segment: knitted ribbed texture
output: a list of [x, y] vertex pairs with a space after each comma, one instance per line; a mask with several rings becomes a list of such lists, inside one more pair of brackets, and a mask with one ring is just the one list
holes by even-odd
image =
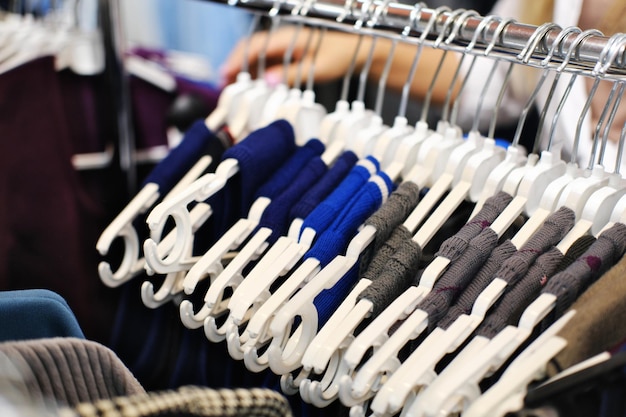
[[449, 308], [458, 296], [464, 289], [479, 270], [497, 244], [498, 238], [497, 234], [490, 228], [486, 228], [477, 236], [470, 241], [468, 247], [459, 258], [451, 264], [447, 271], [437, 280], [432, 290], [419, 304], [417, 308], [422, 310], [428, 313], [429, 330], [432, 330], [438, 322], [447, 312]]
[[416, 206], [419, 199], [419, 187], [415, 184], [411, 182], [405, 182], [400, 184], [396, 190], [392, 193], [387, 201], [371, 216], [366, 220], [365, 224], [373, 226], [376, 230], [376, 234], [373, 242], [362, 254], [360, 260], [360, 274], [364, 273], [372, 259], [374, 255], [388, 239], [391, 235], [396, 227], [402, 223]]
[[146, 393], [142, 387], [113, 351], [96, 342], [73, 338], [51, 338], [47, 339], [0, 343], [0, 352], [4, 353], [20, 367], [31, 374], [33, 378], [26, 378], [26, 383], [33, 398], [51, 398], [61, 404], [74, 405], [80, 402], [87, 402], [119, 396]]
[[504, 192], [500, 192], [495, 195], [487, 199], [479, 212], [471, 219], [453, 236], [449, 238], [441, 244], [438, 251], [434, 256], [441, 256], [453, 261], [459, 257], [467, 247], [471, 239], [479, 235], [482, 230], [489, 226], [506, 207], [511, 202], [512, 198], [510, 195]]
[[272, 199], [270, 204], [264, 211], [260, 221], [258, 227], [266, 227], [272, 230], [272, 235], [266, 240], [270, 243], [274, 243], [279, 237], [287, 234], [289, 223], [289, 212], [291, 208], [300, 197], [323, 176], [327, 169], [327, 167], [320, 157], [313, 157], [306, 165], [295, 177], [285, 190], [276, 197]]
[[[381, 205], [383, 197], [387, 197], [390, 191], [384, 191], [386, 195], [381, 194], [382, 190], [380, 186], [373, 181], [369, 181], [356, 198], [351, 201], [328, 229], [319, 236], [311, 249], [305, 254], [305, 258], [313, 257], [319, 260], [323, 268], [337, 256], [344, 253], [350, 241], [355, 235], [359, 226]], [[319, 319], [318, 323], [321, 327], [345, 298], [358, 278], [359, 263], [357, 261], [348, 272], [331, 288], [323, 290], [314, 300], [314, 304], [318, 312]], [[392, 187], [392, 183], [385, 173], [380, 172], [377, 176], [382, 178], [386, 184], [388, 190]]]
[[289, 222], [296, 218], [304, 219], [339, 185], [348, 174], [355, 164], [358, 158], [352, 151], [345, 151], [338, 159], [322, 178], [305, 193], [302, 197], [291, 209], [289, 215]]
[[553, 318], [558, 318], [571, 306], [579, 295], [594, 281], [604, 273], [622, 257], [626, 248], [626, 226], [621, 223], [617, 223], [610, 228], [603, 232], [591, 246], [573, 263], [568, 268], [554, 276], [548, 283], [542, 292], [553, 294], [557, 297], [556, 305], [553, 311]]
[[[413, 283], [419, 268], [421, 249], [417, 243], [413, 241], [410, 231], [404, 225], [399, 225], [394, 232], [389, 240], [398, 245], [396, 251], [392, 253], [382, 265], [377, 262], [375, 257], [370, 265], [380, 270], [377, 276], [370, 276], [373, 281], [359, 296], [358, 299], [366, 299], [373, 303], [373, 312], [372, 317], [376, 317], [381, 312], [395, 299], [407, 289]], [[364, 276], [369, 276], [369, 269]]]
[[151, 172], [144, 181], [143, 185], [150, 183], [155, 183], [159, 185], [159, 192], [162, 196], [168, 193], [192, 167], [202, 156], [206, 154], [205, 149], [210, 141], [218, 141], [215, 135], [206, 126], [203, 120], [198, 120], [190, 126], [185, 133], [182, 141], [174, 148], [169, 153]]
[[476, 300], [480, 294], [493, 280], [497, 271], [501, 267], [502, 263], [516, 252], [515, 246], [508, 240], [506, 240], [492, 251], [488, 259], [468, 285], [459, 296], [454, 305], [449, 308], [447, 314], [436, 324], [441, 328], [445, 330], [462, 314], [470, 314], [473, 306]]
[[397, 228], [387, 240], [375, 254], [364, 273], [359, 275], [361, 278], [373, 281], [377, 279], [387, 266], [387, 262], [392, 255], [399, 250], [405, 240], [410, 240], [411, 236], [407, 229], [400, 224]]
[[289, 123], [283, 120], [279, 120], [253, 132], [244, 140], [225, 151], [222, 158], [223, 160], [232, 158], [237, 160], [239, 171], [229, 182], [225, 191], [227, 195], [223, 198], [234, 199], [234, 206], [228, 209], [230, 217], [241, 218], [247, 216], [250, 206], [259, 187], [267, 181], [272, 175], [292, 155], [296, 148], [293, 129]]
[[304, 168], [313, 157], [321, 155], [325, 148], [322, 142], [316, 139], [311, 139], [303, 146], [298, 148], [284, 164], [265, 182], [259, 187], [255, 195], [255, 199], [262, 196], [272, 199], [280, 195], [297, 176], [300, 171]]
[[509, 286], [513, 285], [524, 276], [537, 257], [559, 242], [573, 226], [575, 219], [575, 214], [570, 208], [562, 207], [548, 217], [536, 233], [510, 258], [502, 265], [501, 269], [497, 272], [497, 276], [507, 282]]
[[576, 315], [557, 333], [567, 341], [567, 345], [555, 358], [556, 367], [548, 366], [548, 375], [553, 375], [560, 369], [565, 369], [597, 354], [615, 347], [626, 339], [626, 301], [626, 257], [622, 257], [620, 261], [588, 288], [576, 301], [569, 310], [576, 310]]
[[336, 189], [309, 214], [303, 221], [302, 230], [309, 227], [316, 231], [318, 234], [327, 229], [349, 202], [366, 183], [375, 172], [373, 163], [358, 163]]
[[591, 235], [583, 235], [574, 242], [570, 247], [566, 253], [562, 261], [557, 268], [556, 272], [563, 271], [576, 261], [579, 257], [583, 255], [588, 248], [596, 241], [595, 237]]
[[284, 396], [277, 392], [269, 389], [256, 388], [246, 389], [215, 389], [193, 386], [184, 386], [176, 390], [152, 392], [145, 394], [120, 397], [92, 402], [84, 402], [76, 405], [72, 408], [59, 409], [59, 417], [212, 417], [246, 417], [250, 416], [265, 417], [291, 417], [292, 413], [288, 402]]
[[[349, 242], [356, 233], [358, 228], [373, 212], [379, 208], [384, 197], [381, 193], [381, 189], [378, 184], [373, 181], [368, 181], [361, 189], [356, 196], [349, 201], [342, 209], [338, 216], [336, 216], [331, 225], [317, 237], [315, 242], [303, 258], [307, 259], [312, 257], [319, 260], [322, 267], [326, 266], [330, 261], [340, 254], [344, 254]], [[380, 172], [377, 176], [384, 179], [390, 189], [392, 185], [390, 180], [385, 173]]]
[[509, 324], [516, 325], [520, 317], [524, 310], [537, 296], [550, 277], [553, 276], [557, 266], [561, 262], [563, 255], [557, 248], [553, 247], [538, 257], [523, 278], [511, 287], [507, 287], [507, 291], [502, 295], [500, 299], [488, 314], [484, 321], [476, 330], [477, 335], [484, 336], [491, 339]]

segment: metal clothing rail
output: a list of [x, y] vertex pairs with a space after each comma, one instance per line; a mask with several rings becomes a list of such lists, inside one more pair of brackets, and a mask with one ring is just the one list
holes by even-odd
[[[243, 1], [227, 0], [210, 0], [217, 3], [223, 3], [245, 8], [253, 11], [284, 15], [290, 20], [298, 20], [305, 19], [313, 24], [321, 25], [345, 31], [370, 33], [385, 37], [398, 37], [412, 22], [412, 29], [408, 35], [401, 38], [408, 42], [417, 42], [417, 38], [425, 29], [435, 9], [421, 8], [418, 18], [411, 22], [411, 16], [414, 6], [392, 2], [387, 3], [381, 0], [348, 0], [344, 3], [340, 0], [247, 0]], [[516, 22], [512, 22], [505, 28], [489, 55], [518, 62], [516, 57], [524, 48], [537, 28], [536, 26]], [[589, 36], [579, 44], [578, 50], [570, 60], [566, 71], [590, 73], [600, 58], [609, 38], [604, 36]], [[452, 45], [440, 45], [440, 47], [465, 52], [464, 47], [470, 42], [484, 17], [478, 16], [467, 18], [461, 28]], [[543, 38], [528, 65], [539, 66], [540, 60], [544, 58], [562, 30], [553, 27]], [[622, 49], [612, 65], [605, 74], [606, 79], [623, 79], [626, 74], [626, 51]], [[499, 22], [492, 21], [486, 25], [478, 40], [478, 44], [473, 53], [481, 53], [488, 44], [493, 41]], [[440, 14], [426, 41], [430, 46], [452, 14], [445, 12]], [[566, 37], [554, 54], [554, 58], [563, 58], [578, 34], [572, 33]], [[371, 18], [377, 8], [385, 10], [373, 22]]]

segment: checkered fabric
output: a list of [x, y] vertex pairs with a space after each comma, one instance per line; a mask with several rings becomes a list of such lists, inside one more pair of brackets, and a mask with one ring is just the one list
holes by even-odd
[[292, 413], [286, 398], [279, 393], [268, 389], [255, 388], [249, 389], [216, 389], [194, 386], [186, 386], [175, 390], [163, 391], [120, 397], [88, 403], [81, 403], [71, 408], [64, 408], [59, 411], [59, 417], [219, 417], [291, 417]]

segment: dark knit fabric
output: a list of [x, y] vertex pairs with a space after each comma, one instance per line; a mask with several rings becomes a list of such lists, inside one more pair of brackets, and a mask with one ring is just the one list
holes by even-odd
[[472, 218], [453, 236], [443, 242], [435, 256], [442, 256], [453, 261], [459, 257], [467, 247], [471, 239], [479, 235], [480, 232], [491, 224], [506, 207], [512, 199], [510, 195], [504, 192], [499, 193], [487, 199], [479, 212]]
[[549, 216], [542, 225], [524, 245], [519, 250], [502, 265], [501, 269], [497, 272], [497, 276], [507, 282], [509, 286], [513, 285], [524, 276], [534, 261], [543, 253], [556, 244], [561, 241], [574, 224], [575, 218], [574, 212], [568, 208], [562, 207], [554, 213]]
[[334, 189], [338, 187], [341, 182], [348, 174], [355, 164], [358, 158], [352, 151], [345, 151], [338, 159], [322, 178], [305, 193], [302, 197], [291, 209], [289, 215], [290, 222], [295, 219], [304, 219], [312, 212], [314, 208], [322, 202]]
[[281, 170], [282, 166], [296, 150], [293, 128], [287, 121], [279, 120], [267, 126], [253, 132], [242, 141], [225, 151], [223, 155], [223, 160], [233, 158], [238, 161], [239, 171], [230, 181], [222, 198], [232, 199], [230, 218], [245, 218], [252, 203], [259, 187], [271, 178], [275, 171]]
[[292, 182], [279, 195], [272, 199], [268, 207], [264, 210], [257, 228], [264, 227], [269, 228], [273, 232], [267, 240], [271, 245], [280, 237], [286, 235], [289, 227], [289, 211], [302, 195], [322, 177], [327, 170], [327, 167], [320, 157], [315, 157], [310, 160], [292, 180]]
[[335, 190], [326, 198], [305, 218], [302, 226], [302, 230], [308, 227], [316, 231], [317, 234], [321, 233], [329, 227], [346, 206], [352, 198], [356, 197], [358, 193], [368, 181], [378, 167], [378, 163], [368, 158], [366, 163], [357, 163], [350, 172]]
[[513, 286], [508, 288], [496, 304], [490, 311], [484, 321], [476, 330], [476, 335], [484, 336], [491, 339], [495, 336], [508, 325], [516, 325], [525, 308], [537, 297], [542, 288], [553, 274], [564, 255], [557, 248], [553, 247], [537, 258], [524, 277]]
[[394, 232], [392, 238], [398, 242], [398, 246], [396, 250], [387, 260], [382, 268], [376, 279], [359, 295], [358, 299], [366, 299], [372, 302], [373, 306], [373, 317], [377, 316], [382, 311], [414, 282], [419, 266], [421, 249], [417, 243], [413, 241], [411, 233], [403, 225], [399, 225]]
[[325, 148], [322, 142], [316, 139], [311, 139], [303, 146], [298, 148], [284, 164], [264, 183], [256, 191], [254, 198], [265, 197], [272, 199], [281, 194], [297, 176], [300, 171], [306, 166], [311, 159], [322, 154]]
[[561, 316], [575, 301], [578, 296], [594, 281], [603, 274], [623, 256], [626, 249], [626, 225], [617, 223], [610, 228], [603, 232], [591, 246], [573, 263], [565, 270], [555, 275], [548, 283], [542, 292], [552, 294], [557, 297], [556, 304], [551, 315], [553, 320]]
[[365, 272], [361, 274], [361, 278], [370, 280], [371, 281], [377, 280], [386, 268], [389, 258], [403, 246], [405, 241], [411, 239], [410, 233], [400, 225], [391, 235], [375, 254]]
[[206, 154], [205, 149], [213, 141], [220, 141], [206, 126], [203, 120], [197, 120], [185, 133], [183, 139], [179, 145], [172, 149], [169, 153], [151, 172], [143, 182], [144, 185], [150, 183], [155, 183], [159, 185], [159, 193], [162, 196], [169, 192], [202, 156]]
[[405, 182], [400, 184], [396, 190], [392, 193], [387, 201], [371, 216], [366, 220], [365, 224], [373, 226], [376, 230], [376, 234], [374, 240], [361, 255], [360, 260], [360, 274], [364, 274], [374, 256], [393, 233], [395, 228], [402, 223], [416, 206], [419, 200], [419, 187], [415, 184], [411, 182]]
[[493, 280], [497, 271], [501, 267], [502, 263], [516, 252], [515, 246], [508, 239], [494, 249], [488, 259], [458, 298], [454, 305], [449, 308], [446, 316], [439, 321], [438, 326], [445, 330], [462, 314], [470, 314], [471, 310], [476, 300], [480, 294]]
[[562, 261], [557, 268], [556, 272], [563, 271], [576, 261], [579, 257], [583, 255], [586, 250], [596, 241], [595, 237], [591, 235], [583, 235], [575, 241], [572, 245], [567, 251]]
[[429, 330], [432, 330], [438, 322], [446, 313], [459, 294], [463, 291], [471, 280], [487, 259], [492, 251], [497, 246], [498, 236], [491, 228], [486, 228], [477, 236], [470, 241], [468, 247], [463, 253], [436, 282], [432, 290], [419, 304], [417, 308], [422, 310], [428, 313]]
[[576, 315], [561, 330], [558, 335], [567, 341], [567, 345], [555, 358], [553, 362], [558, 366], [548, 366], [548, 373], [551, 377], [560, 370], [564, 369], [600, 353], [611, 349], [626, 340], [626, 302], [626, 257], [622, 257], [620, 261], [604, 274], [583, 293], [569, 309], [576, 311]]

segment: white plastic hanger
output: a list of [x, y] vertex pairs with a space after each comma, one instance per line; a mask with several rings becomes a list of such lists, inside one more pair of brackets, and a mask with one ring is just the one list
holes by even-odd
[[[320, 338], [313, 341], [307, 352], [306, 362], [303, 357], [303, 364], [307, 367], [314, 367], [318, 373], [323, 367], [325, 363], [329, 363], [332, 358], [331, 354], [336, 356], [340, 353], [335, 350], [343, 339], [350, 335], [358, 325], [371, 311], [371, 303], [366, 300], [362, 300], [355, 306], [351, 305], [349, 313], [341, 324], [337, 323], [336, 327], [328, 332], [329, 337], [326, 339]], [[376, 347], [380, 341], [380, 332], [381, 328], [373, 325], [370, 329], [377, 328], [376, 335], [370, 335], [368, 346]], [[343, 369], [352, 372], [362, 357], [362, 354], [357, 361], [347, 361], [348, 366], [343, 366]], [[347, 373], [336, 374], [334, 384], [328, 387], [336, 392], [336, 385], [339, 381]], [[309, 396], [320, 396], [319, 387], [312, 381], [310, 389], [318, 389], [318, 394], [310, 393]], [[358, 403], [361, 399], [354, 401], [342, 399], [345, 405], [354, 405], [351, 403]], [[432, 16], [431, 23], [434, 19], [438, 14]], [[358, 294], [353, 291], [355, 300]], [[330, 321], [325, 327], [331, 326]], [[364, 353], [369, 348], [365, 348], [362, 353]], [[351, 343], [349, 350], [355, 343]], [[368, 335], [367, 328], [364, 332]], [[337, 337], [339, 333], [343, 337]], [[321, 331], [319, 336], [323, 336]], [[443, 12], [442, 8], [439, 12]], [[427, 35], [427, 31], [423, 34]]]
[[[429, 191], [404, 223], [410, 231], [415, 231], [452, 183], [454, 173], [450, 174], [448, 170], [455, 171], [456, 167], [447, 164], [451, 157], [451, 152], [464, 143], [461, 137], [461, 132], [459, 128], [448, 123], [448, 113], [454, 88], [460, 73], [466, 55], [462, 53], [452, 80], [446, 97], [442, 119], [438, 124], [437, 131], [428, 137], [420, 146], [415, 165], [405, 178], [417, 184], [421, 189], [428, 186]], [[446, 24], [454, 24], [445, 43], [449, 44], [455, 39], [463, 23], [470, 17], [478, 15], [474, 10], [456, 11], [450, 20], [446, 20]], [[476, 149], [473, 141], [467, 146], [461, 148], [455, 155], [455, 159], [463, 160], [465, 155]], [[478, 30], [467, 48], [472, 49], [478, 40]], [[473, 68], [474, 60], [468, 71]]]
[[[341, 360], [342, 347], [346, 349], [353, 337], [352, 333], [356, 327], [370, 311], [371, 305], [364, 309], [355, 308], [357, 296], [369, 285], [370, 280], [359, 280], [355, 287], [322, 328], [309, 345], [302, 359], [302, 364], [305, 371], [313, 370], [318, 374], [325, 373], [320, 382], [304, 378], [300, 385], [300, 392], [305, 401], [311, 402], [317, 406], [324, 406], [336, 399], [339, 380], [337, 376], [343, 374], [348, 371]], [[419, 42], [423, 42], [440, 14], [449, 8], [440, 8], [432, 15], [429, 22], [421, 37]], [[404, 33], [408, 34], [415, 21], [420, 15], [423, 4], [416, 4], [411, 13], [411, 23], [405, 28]], [[416, 53], [407, 83], [411, 82], [422, 49], [420, 44]], [[391, 170], [398, 176], [404, 167], [401, 161], [395, 161], [398, 168]], [[406, 92], [407, 101], [409, 88], [402, 89]], [[336, 370], [337, 366], [342, 367], [342, 370]], [[382, 93], [379, 89], [379, 98]]]
[[[301, 284], [294, 280], [290, 280], [281, 286], [274, 296], [266, 292], [261, 298], [258, 294], [260, 288], [268, 288], [277, 277], [288, 272], [304, 255], [312, 243], [312, 239], [308, 238], [300, 242], [291, 241], [292, 245], [270, 266], [256, 269], [246, 281], [254, 291], [245, 291], [243, 286], [234, 291], [230, 304], [230, 313], [227, 319], [227, 338], [230, 354], [234, 357], [244, 357], [245, 364], [251, 369], [262, 369], [268, 365], [267, 353], [261, 357], [256, 353], [270, 338], [265, 336], [272, 316], [279, 307], [286, 302], [288, 298]], [[245, 317], [252, 317], [248, 326], [244, 331], [242, 336], [238, 330]], [[308, 82], [312, 82], [311, 72]], [[289, 240], [288, 236], [285, 240]]]
[[[277, 312], [270, 325], [270, 330], [273, 338], [268, 350], [270, 367], [276, 374], [285, 374], [299, 367], [305, 350], [317, 332], [317, 312], [313, 303], [314, 299], [322, 290], [333, 287], [358, 260], [360, 253], [367, 247], [374, 237], [375, 229], [370, 226], [365, 226], [357, 234], [348, 245], [345, 256], [338, 256], [320, 271], [318, 262], [314, 260], [309, 263], [317, 263], [318, 273], [310, 279], [302, 289], [298, 292], [283, 306]], [[369, 180], [378, 185], [384, 202], [390, 191], [382, 178], [375, 176]], [[296, 317], [300, 317], [302, 331], [297, 337], [290, 334], [291, 324]], [[299, 273], [295, 270], [294, 275]]]
[[[537, 164], [540, 156], [535, 153], [530, 153], [525, 164], [514, 169], [509, 172], [505, 179], [501, 189], [510, 195], [515, 196], [522, 179], [529, 170]], [[517, 57], [524, 64], [528, 63], [540, 42], [548, 32], [554, 29], [561, 29], [556, 23], [545, 23], [537, 28], [535, 32], [531, 36], [527, 44]], [[528, 115], [534, 104], [536, 98], [547, 77], [550, 73], [547, 67], [545, 68], [536, 84], [535, 88], [529, 97], [522, 111], [514, 137], [513, 144], [518, 144]], [[548, 52], [548, 56], [553, 56], [555, 44], [553, 44], [553, 48]], [[545, 59], [542, 63], [547, 65]], [[536, 143], [535, 147], [539, 146]]]
[[[395, 371], [400, 362], [395, 359], [402, 346], [421, 333], [427, 324], [427, 316], [414, 311], [389, 339], [384, 341], [374, 354], [356, 373], [352, 381], [347, 377], [342, 378], [340, 396], [344, 404], [355, 405], [372, 396], [376, 390], [376, 385], [386, 373]], [[475, 187], [480, 189], [492, 167], [499, 163], [504, 151], [498, 152], [493, 141], [482, 150], [468, 157], [467, 165], [454, 188], [424, 225], [419, 229], [414, 238], [422, 247], [431, 239], [434, 233], [456, 208], [470, 193], [475, 181], [479, 184]], [[422, 276], [419, 286], [407, 291], [405, 297], [400, 297], [398, 302], [394, 302], [381, 314], [382, 318], [367, 326], [373, 329], [388, 329], [400, 318], [405, 317], [430, 290], [439, 276]], [[364, 353], [381, 342], [381, 337], [370, 332], [366, 328], [352, 344], [346, 353], [345, 360], [349, 362], [351, 367], [356, 367], [362, 359]], [[488, 83], [483, 90], [478, 107], [478, 112], [487, 90]], [[485, 18], [483, 28], [494, 18]]]
[[[304, 285], [319, 269], [317, 260], [307, 259], [265, 300], [252, 303], [250, 293], [241, 295], [236, 290], [231, 299], [232, 304], [240, 304], [255, 310], [238, 309], [238, 312], [233, 311], [233, 318], [229, 320], [240, 324], [244, 321], [243, 317], [251, 316], [245, 330], [247, 337], [241, 337], [242, 332], [237, 333], [235, 326], [229, 326], [227, 337], [229, 348], [238, 357], [243, 354], [244, 363], [250, 370], [261, 370], [268, 366], [268, 354], [258, 355], [261, 348], [270, 340], [269, 329], [270, 323], [277, 310], [288, 301], [290, 297]], [[296, 219], [292, 223], [287, 237], [280, 237], [279, 241], [284, 240], [291, 241], [291, 244], [276, 261], [267, 268], [258, 271], [255, 276], [250, 275], [247, 279], [253, 289], [252, 298], [258, 293], [258, 288], [268, 288], [277, 277], [286, 273], [299, 261], [312, 245], [317, 232], [308, 226], [301, 232], [303, 221]], [[367, 168], [372, 176], [375, 172], [375, 165], [366, 160], [358, 164]], [[212, 326], [210, 317], [205, 322], [205, 332], [209, 331], [207, 326]], [[237, 301], [239, 297], [243, 297], [241, 301]], [[259, 284], [253, 284], [258, 280]]]
[[[396, 412], [405, 402], [409, 396], [415, 394], [414, 390], [428, 384], [434, 377], [434, 365], [448, 352], [454, 351], [471, 333], [482, 320], [488, 309], [499, 296], [505, 285], [501, 280], [496, 280], [481, 295], [476, 302], [471, 315], [463, 315], [445, 331], [436, 328], [411, 355], [398, 371], [389, 378], [372, 403], [372, 407], [377, 413]], [[505, 211], [491, 226], [500, 237], [509, 226], [511, 220], [518, 214], [522, 206], [509, 205]], [[435, 276], [446, 267], [446, 261], [440, 263], [436, 260], [425, 271], [421, 280], [430, 278], [427, 271], [432, 271]], [[420, 327], [425, 327], [423, 322]], [[511, 215], [506, 214], [512, 211]], [[533, 42], [532, 38], [529, 43]], [[538, 29], [537, 33], [541, 33]]]
[[313, 89], [315, 66], [321, 43], [326, 33], [327, 28], [322, 28], [318, 37], [312, 62], [309, 71], [306, 88], [302, 93], [302, 97], [300, 102], [294, 109], [291, 120], [294, 128], [297, 143], [303, 143], [312, 138], [318, 138], [321, 123], [324, 117], [327, 113], [323, 105], [315, 101], [315, 93]]
[[253, 84], [248, 68], [249, 40], [260, 22], [260, 15], [254, 15], [249, 29], [248, 40], [245, 47], [242, 69], [237, 75], [236, 82], [225, 87], [220, 94], [216, 108], [211, 113], [204, 122], [211, 131], [217, 131], [227, 122], [229, 115], [233, 114], [244, 92], [252, 88]]
[[[196, 225], [192, 221], [192, 217], [188, 205], [193, 202], [198, 202], [191, 211], [200, 210], [207, 214], [202, 219], [201, 225], [210, 216], [211, 208], [204, 201], [224, 187], [227, 181], [238, 172], [238, 162], [234, 159], [228, 159], [221, 162], [215, 173], [203, 175], [183, 190], [170, 198], [158, 204], [149, 214], [146, 221], [151, 231], [150, 236], [144, 243], [144, 252], [146, 260], [146, 268], [149, 273], [157, 273], [164, 274], [191, 268], [199, 259], [191, 259], [187, 257], [193, 244], [193, 237]], [[162, 238], [166, 222], [171, 215], [175, 223], [176, 240], [171, 250], [165, 257], [157, 248]]]
[[[466, 349], [472, 351], [477, 346], [483, 346], [479, 360], [463, 353], [458, 356], [448, 368], [435, 381], [422, 396], [418, 398], [407, 414], [416, 416], [431, 415], [438, 408], [447, 412], [452, 411], [448, 407], [453, 404], [457, 404], [460, 400], [455, 398], [462, 392], [472, 392], [472, 384], [476, 384], [484, 377], [486, 372], [497, 369], [526, 339], [532, 332], [535, 325], [552, 310], [555, 304], [555, 297], [549, 294], [541, 294], [524, 312], [517, 328], [511, 326], [500, 333], [485, 346], [483, 338], [477, 337], [472, 340]], [[590, 226], [589, 222], [579, 221], [557, 247], [564, 253], [572, 242], [583, 233], [587, 232]], [[453, 384], [452, 379], [466, 384], [459, 388]], [[611, 48], [610, 44], [604, 51], [603, 56]], [[472, 401], [462, 395], [465, 403]], [[584, 118], [586, 113], [585, 109], [579, 118]], [[577, 39], [582, 40], [585, 36], [581, 34]], [[610, 99], [607, 108], [612, 104]], [[596, 134], [596, 143], [598, 138]], [[569, 208], [577, 208], [573, 206]]]
[[[358, 39], [351, 61], [351, 62], [342, 82], [342, 88], [340, 97], [335, 106], [335, 111], [328, 114], [323, 118], [320, 126], [319, 139], [326, 144], [334, 143], [336, 129], [340, 122], [350, 114], [350, 104], [348, 101], [348, 95], [351, 78], [352, 78], [356, 64], [357, 57], [362, 44], [364, 34], [360, 33]], [[345, 138], [340, 139], [345, 141]], [[350, 0], [347, 1], [349, 4]]]
[[261, 119], [259, 122], [259, 126], [264, 126], [278, 119], [278, 111], [285, 101], [289, 98], [290, 90], [287, 84], [287, 74], [299, 34], [304, 24], [303, 22], [299, 22], [295, 27], [294, 34], [288, 47], [283, 57], [283, 74], [281, 83], [275, 87], [267, 99], [261, 113]]
[[259, 127], [259, 121], [263, 107], [272, 92], [272, 88], [267, 83], [264, 78], [265, 70], [266, 54], [269, 43], [280, 21], [280, 17], [273, 17], [270, 28], [265, 34], [265, 39], [263, 47], [259, 50], [257, 77], [253, 82], [253, 86], [244, 92], [242, 96], [239, 100], [239, 104], [236, 111], [228, 122], [229, 130], [234, 139], [243, 139], [252, 131]]
[[[569, 311], [545, 331], [526, 349], [515, 360], [507, 369], [498, 382], [480, 397], [481, 393], [477, 385], [485, 368], [498, 368], [500, 361], [505, 360], [507, 353], [523, 342], [532, 331], [533, 327], [541, 320], [541, 311], [535, 311], [538, 315], [534, 317], [532, 321], [524, 323], [520, 320], [520, 326], [524, 327], [517, 334], [501, 332], [508, 335], [506, 341], [504, 337], [486, 348], [490, 350], [497, 345], [501, 346], [502, 357], [496, 356], [491, 364], [478, 360], [474, 366], [473, 377], [476, 385], [471, 388], [468, 386], [457, 393], [456, 401], [463, 403], [463, 416], [500, 416], [506, 409], [513, 411], [520, 408], [510, 408], [524, 398], [527, 384], [545, 372], [545, 367], [549, 360], [565, 347], [567, 341], [557, 336], [558, 332], [575, 316], [575, 311]], [[432, 413], [437, 405], [427, 405], [425, 401], [416, 402], [404, 415], [409, 416], [418, 416], [441, 415]], [[446, 404], [440, 412], [446, 412], [450, 406]]]
[[[620, 182], [613, 179], [612, 186], [609, 186], [610, 175], [606, 173], [603, 166], [604, 152], [608, 138], [608, 134], [620, 104], [624, 91], [625, 83], [615, 83], [612, 88], [607, 102], [601, 114], [595, 130], [594, 141], [588, 167], [589, 175], [577, 178], [566, 186], [559, 200], [559, 205], [571, 208], [575, 213], [577, 221], [574, 227], [557, 246], [564, 254], [578, 238], [590, 231], [593, 225], [600, 218], [607, 218], [608, 207], [601, 213], [591, 215], [589, 210], [593, 208], [601, 208], [603, 204], [603, 196], [609, 197], [616, 192]], [[600, 80], [604, 76], [604, 72], [615, 60], [616, 52], [626, 40], [626, 35], [613, 36], [601, 55], [601, 59], [597, 64], [593, 72], [597, 76], [579, 120], [579, 127], [590, 106]], [[595, 196], [599, 199], [592, 203], [585, 213], [587, 217], [582, 217], [585, 208], [590, 199]], [[600, 145], [600, 155], [596, 164], [596, 150]], [[602, 123], [607, 119], [602, 133]], [[609, 198], [609, 202], [613, 202], [615, 197]], [[594, 194], [602, 190], [599, 195]]]
[[[567, 345], [566, 340], [556, 335], [559, 330], [575, 315], [575, 311], [570, 311], [543, 333], [511, 363], [499, 380], [476, 400], [470, 406], [464, 413], [463, 416], [474, 417], [478, 416], [485, 417], [503, 416], [508, 412], [513, 412], [522, 408], [528, 385], [545, 374], [547, 363]], [[605, 353], [579, 364], [589, 366], [607, 358], [607, 354]]]
[[[117, 270], [113, 272], [110, 264], [104, 261], [100, 262], [98, 268], [100, 277], [104, 284], [110, 287], [116, 287], [128, 281], [143, 271], [145, 266], [145, 259], [140, 257], [140, 247], [139, 238], [133, 224], [134, 220], [153, 206], [160, 196], [158, 183], [149, 183], [144, 186], [103, 232], [96, 244], [96, 248], [101, 255], [106, 255], [115, 239], [122, 238], [124, 242], [124, 250], [123, 259]], [[208, 155], [200, 158], [193, 168], [182, 177], [176, 186], [167, 195], [164, 200], [176, 194], [182, 189], [187, 186], [203, 173], [212, 161]], [[159, 249], [163, 256], [168, 253], [173, 245], [174, 234], [170, 234], [165, 240]], [[194, 225], [205, 215], [196, 209], [191, 221]]]
[[[336, 125], [333, 135], [333, 141], [337, 140], [346, 141], [348, 150], [353, 148], [352, 142], [355, 138], [354, 132], [358, 132], [370, 125], [371, 119], [376, 116], [373, 111], [366, 109], [364, 101], [368, 76], [372, 63], [378, 37], [374, 34], [372, 38], [369, 52], [364, 65], [359, 75], [358, 89], [356, 99], [352, 102], [349, 114]], [[365, 22], [371, 18], [373, 13], [372, 8], [374, 4], [372, 0], [368, 0], [363, 2], [361, 13], [361, 17], [356, 21], [354, 27], [358, 32]]]

